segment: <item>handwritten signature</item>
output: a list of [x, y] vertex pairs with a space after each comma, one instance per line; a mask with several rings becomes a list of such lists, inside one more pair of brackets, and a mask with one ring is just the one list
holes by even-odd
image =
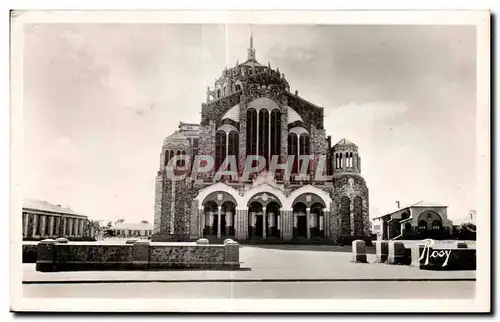
[[424, 265], [428, 265], [429, 263], [429, 258], [446, 258], [442, 266], [443, 267], [445, 267], [448, 263], [449, 258], [451, 254], [451, 250], [433, 250], [431, 253], [431, 247], [432, 249], [435, 245], [435, 241], [432, 239], [425, 239], [424, 242], [424, 249], [421, 256], [418, 260], [422, 260], [425, 256], [426, 259]]

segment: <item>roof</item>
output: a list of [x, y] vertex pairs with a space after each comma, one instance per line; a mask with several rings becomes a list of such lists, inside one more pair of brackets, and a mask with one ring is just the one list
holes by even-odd
[[252, 60], [250, 59], [238, 65], [239, 66], [246, 66], [253, 67], [251, 66], [255, 65], [255, 67], [266, 67], [255, 60]]
[[62, 207], [61, 205], [57, 205], [44, 201], [33, 199], [24, 199], [23, 202], [23, 209], [29, 209], [48, 212], [75, 215], [84, 216], [80, 214], [67, 207]]
[[342, 139], [336, 144], [333, 146], [348, 146], [357, 147], [357, 145], [350, 141], [345, 138]]
[[409, 208], [417, 207], [434, 208], [444, 208], [448, 207], [435, 202], [429, 201], [419, 201], [419, 202], [401, 207], [386, 214], [375, 217], [372, 218], [374, 219], [381, 218]]
[[120, 223], [117, 223], [112, 225], [111, 229], [124, 230], [151, 230], [153, 229], [153, 225], [149, 223], [131, 223], [124, 222]]

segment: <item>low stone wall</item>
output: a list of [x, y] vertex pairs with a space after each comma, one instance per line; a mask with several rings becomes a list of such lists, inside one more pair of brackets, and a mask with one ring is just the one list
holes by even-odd
[[53, 240], [45, 240], [38, 244], [37, 253], [36, 270], [44, 272], [79, 270], [118, 270], [151, 269], [234, 269], [240, 268], [239, 257], [239, 244], [233, 241], [229, 241], [222, 245], [195, 244], [181, 243], [152, 243], [140, 240], [133, 243], [117, 245], [70, 243], [60, 243]]

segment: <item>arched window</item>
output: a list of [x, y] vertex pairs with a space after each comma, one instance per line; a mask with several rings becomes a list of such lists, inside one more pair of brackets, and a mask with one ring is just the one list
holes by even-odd
[[[186, 159], [184, 159], [182, 160], [181, 161], [181, 166], [183, 169], [186, 165]], [[186, 152], [187, 151], [182, 151], [181, 153], [183, 156], [185, 158]]]
[[441, 222], [438, 220], [434, 220], [432, 223], [432, 230], [441, 230]]
[[[228, 155], [235, 156], [236, 162], [236, 166], [238, 166], [239, 150], [239, 136], [238, 132], [234, 131], [233, 131], [229, 133], [228, 140]], [[236, 169], [232, 169], [230, 170], [235, 170], [236, 172]]]
[[216, 133], [216, 137], [215, 148], [216, 148], [215, 155], [215, 171], [219, 171], [219, 169], [226, 156], [226, 133], [222, 131], [220, 131]]
[[267, 109], [261, 109], [259, 112], [258, 141], [258, 155], [263, 156], [268, 160], [269, 154], [269, 113]]
[[275, 109], [271, 112], [271, 158], [275, 155], [280, 155], [281, 153], [281, 112]]
[[[180, 158], [177, 158], [175, 166], [176, 166], [176, 168], [182, 167], [181, 166], [181, 160], [178, 159]], [[176, 154], [177, 156], [181, 155], [181, 151], [177, 150]]]
[[[310, 153], [310, 140], [309, 135], [305, 134], [301, 134], [300, 136], [299, 143], [299, 155], [304, 156], [309, 155]], [[298, 167], [299, 167], [299, 171], [301, 171], [302, 163], [305, 161], [307, 162], [308, 160], [300, 160]], [[309, 165], [308, 166], [306, 170], [306, 173], [308, 173]]]
[[241, 89], [241, 85], [237, 84], [235, 87], [236, 91], [240, 91]]
[[339, 155], [339, 169], [342, 169], [343, 167], [342, 161], [343, 159], [343, 155], [341, 152]]
[[293, 155], [295, 157], [292, 169], [292, 173], [294, 174], [298, 173], [298, 164], [297, 160], [298, 154], [298, 138], [296, 134], [291, 132], [288, 136], [288, 154], [289, 156]]
[[217, 98], [220, 98], [221, 96], [221, 90], [219, 89], [217, 89]]
[[227, 89], [226, 85], [224, 85], [223, 90], [223, 96], [227, 95]]
[[254, 109], [250, 109], [248, 110], [247, 111], [247, 142], [246, 149], [247, 155], [256, 155], [257, 147], [257, 111]]

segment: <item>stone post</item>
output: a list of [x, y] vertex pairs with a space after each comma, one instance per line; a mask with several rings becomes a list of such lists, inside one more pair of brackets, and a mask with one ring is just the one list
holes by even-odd
[[310, 216], [310, 209], [308, 206], [306, 209], [306, 228], [307, 240], [310, 240], [311, 236], [310, 227], [311, 229]]
[[51, 239], [41, 240], [38, 245], [37, 250], [36, 271], [47, 272], [51, 272], [56, 270], [54, 259], [55, 247], [55, 241]]
[[356, 240], [352, 242], [353, 261], [357, 263], [367, 263], [366, 250], [365, 242], [362, 240]]
[[388, 256], [388, 241], [384, 240], [378, 240], [380, 241], [376, 241], [376, 258], [377, 262], [382, 263], [383, 263], [387, 260]]
[[238, 268], [240, 267], [239, 256], [239, 245], [236, 241], [229, 240], [224, 243], [224, 266], [228, 268]]
[[328, 217], [328, 212], [327, 208], [323, 208], [322, 210], [323, 216], [323, 234], [325, 238], [329, 236], [329, 232]]
[[221, 238], [221, 208], [223, 207], [219, 206], [218, 206], [217, 223], [217, 237], [220, 238]]
[[199, 237], [202, 238], [204, 234], [205, 220], [205, 215], [203, 211], [203, 208], [199, 208], [198, 210], [199, 218]]
[[402, 264], [404, 263], [404, 259], [405, 251], [404, 243], [399, 241], [389, 241], [388, 244], [388, 254], [387, 263], [390, 264]]
[[60, 237], [66, 237], [67, 231], [67, 218], [61, 217], [62, 231], [62, 236]]
[[149, 249], [150, 243], [149, 241], [139, 240], [134, 243], [132, 247], [133, 247], [133, 267], [135, 268], [139, 268], [144, 269], [148, 267], [149, 253]]

